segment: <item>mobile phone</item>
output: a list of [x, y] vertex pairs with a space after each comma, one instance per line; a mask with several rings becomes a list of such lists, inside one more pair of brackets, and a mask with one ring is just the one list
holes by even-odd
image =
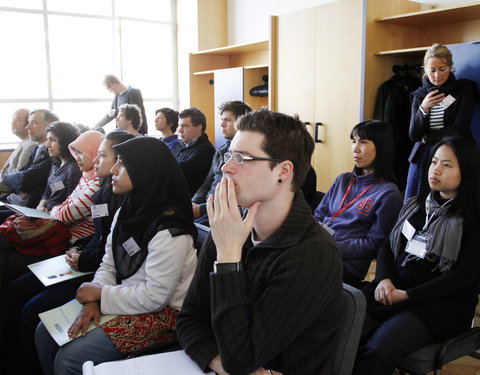
[[438, 93], [436, 95], [443, 93], [441, 91], [441, 86], [432, 86], [429, 91], [430, 92], [437, 90], [438, 90]]

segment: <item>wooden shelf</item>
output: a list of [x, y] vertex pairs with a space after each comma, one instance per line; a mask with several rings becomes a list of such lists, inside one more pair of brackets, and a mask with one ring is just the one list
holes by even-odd
[[192, 55], [237, 55], [268, 50], [269, 46], [269, 41], [263, 41], [259, 42], [246, 44], [235, 45], [224, 47], [207, 50], [200, 51], [192, 53]]
[[[227, 69], [232, 69], [230, 68], [223, 68], [225, 69], [220, 69], [204, 71], [194, 72], [193, 74], [194, 76], [203, 75], [213, 74], [216, 71]], [[268, 68], [268, 65], [266, 64], [264, 65], [260, 65], [244, 66], [243, 68], [246, 70], [251, 70], [255, 69]]]
[[268, 64], [263, 64], [261, 65], [256, 65], [248, 66], [244, 66], [244, 69], [247, 70], [258, 69], [263, 68], [267, 68], [269, 67]]
[[470, 4], [451, 7], [439, 8], [410, 13], [403, 14], [395, 16], [376, 19], [376, 22], [386, 23], [414, 27], [422, 27], [461, 22], [476, 20], [480, 18], [480, 2], [476, 2]]
[[216, 71], [214, 70], [210, 70], [208, 71], [204, 71], [194, 72], [193, 75], [196, 76], [205, 75], [212, 74]]
[[381, 51], [375, 54], [377, 56], [394, 56], [415, 57], [423, 57], [426, 51], [429, 47], [428, 46], [426, 47], [422, 47], [403, 49]]

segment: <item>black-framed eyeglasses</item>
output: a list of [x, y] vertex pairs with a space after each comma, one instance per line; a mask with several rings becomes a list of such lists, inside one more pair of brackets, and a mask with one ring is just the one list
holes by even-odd
[[278, 163], [283, 161], [284, 160], [273, 158], [255, 157], [253, 156], [245, 155], [240, 152], [226, 152], [223, 158], [225, 163], [229, 161], [231, 157], [238, 164], [242, 164], [246, 161], [273, 161]]

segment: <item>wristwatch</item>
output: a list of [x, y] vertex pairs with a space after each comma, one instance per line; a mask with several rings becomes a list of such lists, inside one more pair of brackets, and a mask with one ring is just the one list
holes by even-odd
[[241, 262], [229, 263], [220, 263], [216, 261], [215, 260], [213, 267], [213, 272], [217, 274], [223, 274], [231, 272], [237, 272], [242, 271], [243, 267]]

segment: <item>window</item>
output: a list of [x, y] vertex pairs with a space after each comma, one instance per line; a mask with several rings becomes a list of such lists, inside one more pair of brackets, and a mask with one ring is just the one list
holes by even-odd
[[[92, 127], [103, 117], [110, 107], [113, 97], [103, 86], [102, 81], [105, 74], [115, 74], [121, 81], [142, 91], [150, 134], [158, 134], [154, 125], [155, 109], [165, 106], [175, 108], [179, 105], [176, 84], [176, 51], [175, 0], [82, 0], [0, 0], [0, 34], [9, 38], [0, 38], [0, 48], [3, 57], [0, 62], [0, 145], [19, 141], [10, 131], [11, 116], [17, 108], [49, 108], [59, 115], [61, 120], [82, 124]], [[105, 127], [106, 131], [113, 129], [116, 125], [113, 121]]]

